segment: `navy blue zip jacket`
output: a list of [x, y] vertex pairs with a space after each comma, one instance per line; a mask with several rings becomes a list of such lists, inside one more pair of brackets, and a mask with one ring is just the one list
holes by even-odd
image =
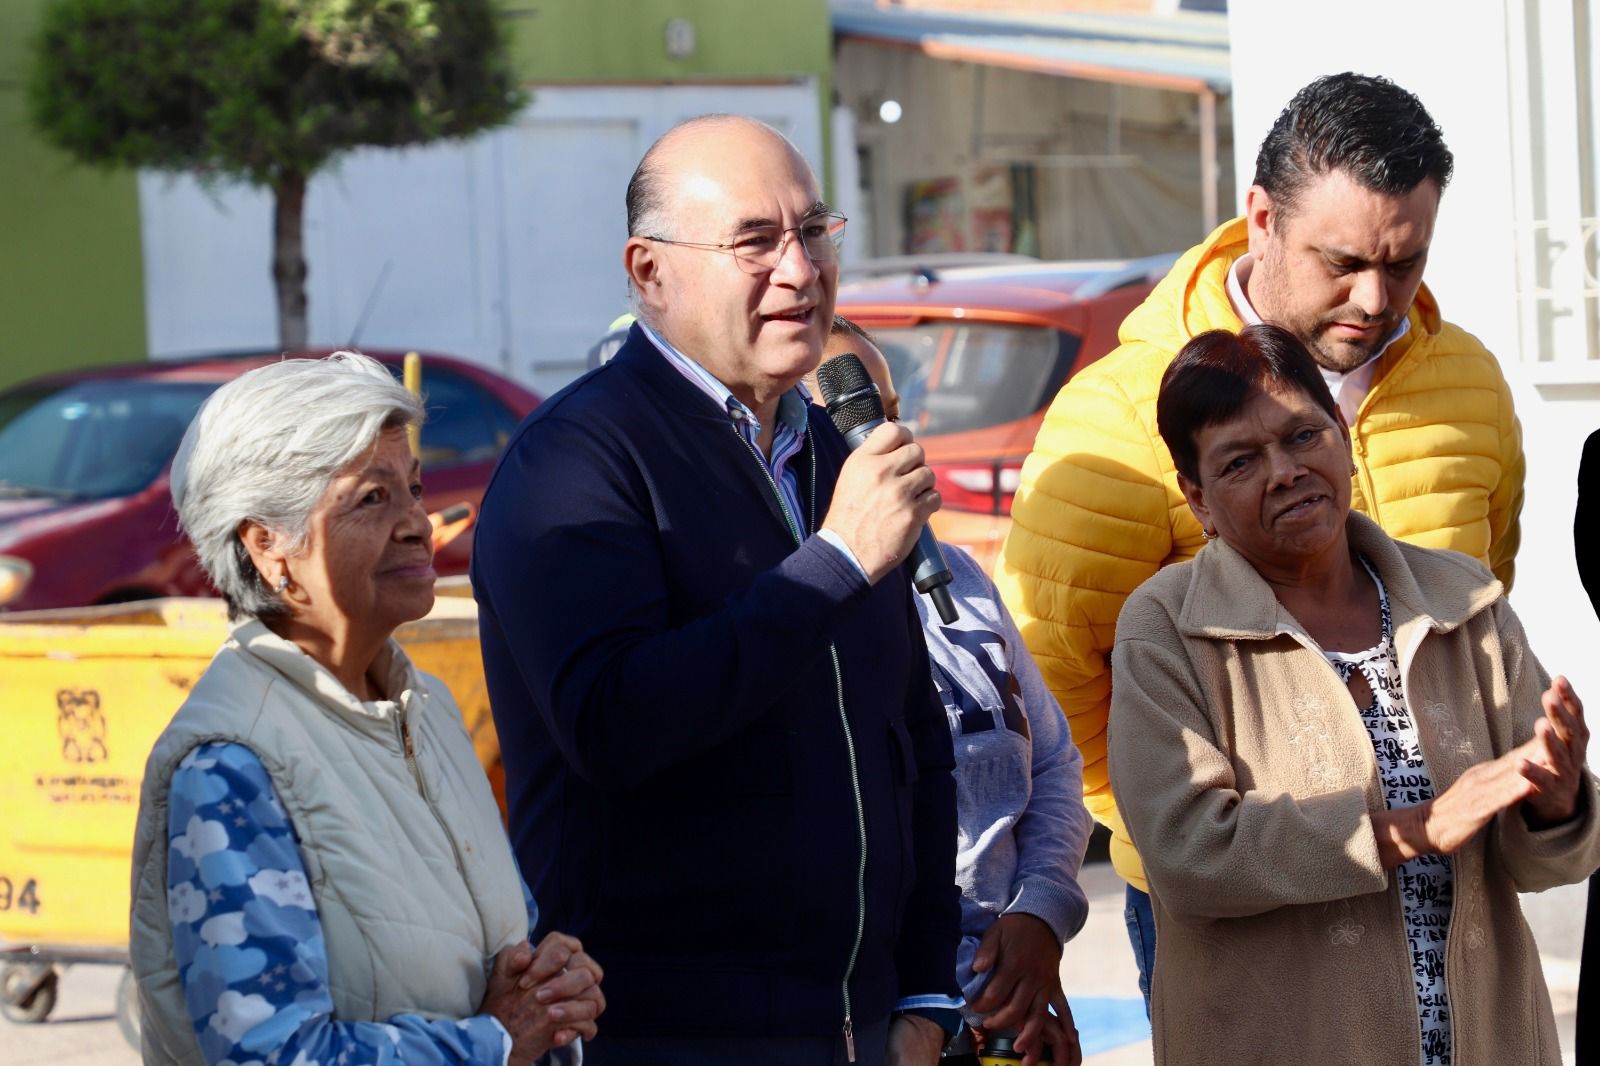
[[[883, 1019], [902, 995], [954, 992], [954, 953], [959, 931], [952, 746], [907, 580], [899, 570], [872, 587], [837, 549], [814, 535], [827, 511], [846, 445], [820, 408], [811, 407], [807, 449], [795, 458], [808, 537], [797, 547], [763, 466], [716, 403], [673, 369], [636, 328], [616, 357], [546, 401], [517, 431], [485, 494], [472, 557], [484, 662], [506, 772], [511, 836], [521, 867], [540, 905], [541, 927], [575, 934], [606, 971], [604, 1031], [623, 1036], [826, 1036], [840, 1033], [848, 1003], [856, 1027]], [[867, 836], [863, 873], [857, 797]], [[843, 710], [830, 645], [837, 650]]]

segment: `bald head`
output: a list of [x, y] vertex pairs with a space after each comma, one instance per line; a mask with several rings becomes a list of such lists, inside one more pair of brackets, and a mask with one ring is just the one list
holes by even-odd
[[[623, 247], [623, 259], [638, 316], [666, 342], [702, 366], [756, 414], [760, 426], [770, 426], [778, 398], [817, 363], [831, 316], [838, 280], [836, 245], [845, 220], [830, 214], [813, 171], [792, 144], [769, 125], [739, 116], [713, 115], [690, 120], [672, 129], [649, 149], [636, 170], [628, 191], [630, 235]], [[827, 244], [817, 247], [819, 233]]]
[[711, 158], [722, 157], [728, 152], [747, 151], [767, 143], [789, 154], [798, 166], [809, 172], [809, 166], [791, 142], [772, 126], [744, 116], [724, 114], [710, 114], [689, 119], [675, 126], [655, 141], [639, 162], [627, 188], [626, 201], [628, 232], [630, 236], [666, 236], [671, 227], [671, 218], [677, 183], [685, 178], [684, 170]]

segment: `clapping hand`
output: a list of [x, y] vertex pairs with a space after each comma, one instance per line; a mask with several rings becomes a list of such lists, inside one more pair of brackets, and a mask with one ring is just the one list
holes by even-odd
[[1574, 817], [1585, 771], [1589, 732], [1585, 722], [1582, 703], [1565, 677], [1557, 676], [1540, 698], [1545, 716], [1535, 724], [1535, 736], [1529, 746], [1536, 750], [1521, 762], [1519, 772], [1534, 788], [1523, 802], [1531, 824], [1551, 827]]
[[1545, 716], [1536, 722], [1533, 737], [1500, 757], [1472, 766], [1453, 784], [1433, 800], [1417, 806], [1387, 810], [1373, 816], [1381, 861], [1389, 870], [1420, 854], [1453, 854], [1502, 811], [1521, 804], [1524, 815], [1534, 828], [1557, 825], [1575, 816], [1584, 775], [1589, 732], [1585, 724], [1581, 702], [1565, 677], [1557, 677], [1540, 697]]

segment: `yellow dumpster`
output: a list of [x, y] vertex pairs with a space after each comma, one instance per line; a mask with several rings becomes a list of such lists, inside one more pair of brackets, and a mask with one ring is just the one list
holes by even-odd
[[[0, 749], [0, 949], [0, 1009], [15, 1021], [42, 1021], [55, 1003], [57, 966], [85, 962], [126, 963], [132, 842], [144, 763], [156, 739], [227, 635], [226, 606], [218, 599], [165, 599], [110, 606], [0, 615], [0, 705], [8, 731]], [[434, 609], [427, 617], [401, 627], [395, 635], [419, 669], [441, 678], [458, 701], [477, 752], [504, 805], [499, 758], [479, 652], [476, 605], [463, 583], [443, 584]], [[136, 1018], [122, 1018], [125, 1032], [136, 1038]]]

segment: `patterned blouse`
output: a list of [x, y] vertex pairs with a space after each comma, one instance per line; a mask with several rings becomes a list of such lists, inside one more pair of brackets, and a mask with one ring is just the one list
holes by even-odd
[[[406, 1013], [381, 1022], [347, 1022], [334, 1019], [325, 942], [296, 837], [262, 763], [247, 746], [218, 743], [196, 747], [179, 765], [171, 782], [169, 811], [168, 907], [180, 979], [205, 1061], [213, 1066], [358, 1066], [366, 1064], [505, 1066], [512, 1041], [500, 1023], [489, 1015], [433, 1020]], [[524, 882], [530, 929], [535, 925], [538, 911]]]
[[[1378, 588], [1383, 632], [1377, 646], [1355, 653], [1323, 652], [1345, 683], [1359, 670], [1373, 693], [1372, 703], [1360, 712], [1373, 746], [1386, 805], [1390, 810], [1412, 806], [1431, 800], [1435, 794], [1414, 721], [1407, 707], [1392, 629], [1391, 610], [1384, 585], [1372, 565], [1363, 557], [1362, 562]], [[1422, 1046], [1421, 1066], [1450, 1066], [1452, 1060], [1450, 1015], [1445, 982], [1445, 944], [1453, 903], [1453, 872], [1449, 856], [1425, 854], [1404, 863], [1395, 870], [1401, 898], [1417, 996]]]

